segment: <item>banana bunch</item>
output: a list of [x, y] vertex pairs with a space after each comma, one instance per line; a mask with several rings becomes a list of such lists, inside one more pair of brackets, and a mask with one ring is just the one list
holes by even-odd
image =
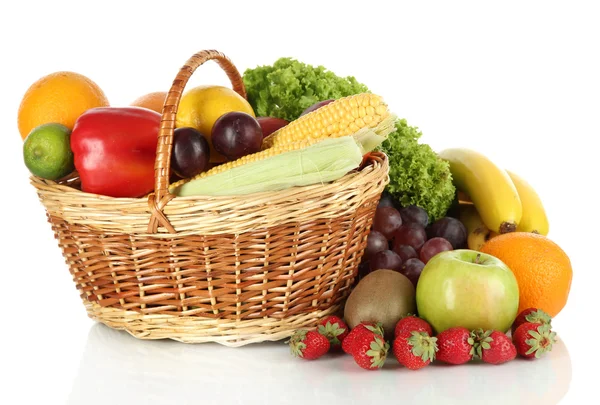
[[479, 250], [486, 240], [498, 234], [517, 231], [522, 232], [531, 232], [547, 235], [549, 230], [549, 224], [543, 205], [539, 196], [530, 184], [514, 173], [499, 167], [488, 158], [480, 153], [466, 148], [451, 148], [443, 151], [438, 155], [449, 163], [454, 183], [459, 193], [459, 218], [468, 230], [468, 244], [470, 249]]

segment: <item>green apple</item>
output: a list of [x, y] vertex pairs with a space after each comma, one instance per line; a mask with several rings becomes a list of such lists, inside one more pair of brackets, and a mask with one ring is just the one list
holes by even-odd
[[504, 332], [509, 330], [517, 315], [519, 304], [519, 291], [516, 279], [509, 267], [496, 257], [473, 250], [461, 249], [438, 253], [424, 267], [417, 284], [416, 293], [417, 310], [419, 315], [431, 324], [437, 333], [452, 327], [464, 327], [470, 330], [479, 328], [496, 330]]

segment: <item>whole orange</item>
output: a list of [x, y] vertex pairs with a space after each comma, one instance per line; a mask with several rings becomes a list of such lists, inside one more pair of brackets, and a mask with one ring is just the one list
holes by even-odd
[[530, 307], [541, 309], [553, 317], [561, 311], [567, 302], [572, 280], [572, 269], [569, 257], [557, 244], [546, 237], [538, 234], [523, 232], [513, 232], [496, 236], [485, 243], [480, 251], [493, 255], [503, 261], [513, 272], [518, 282], [520, 293], [519, 312]]
[[18, 126], [21, 136], [24, 140], [32, 130], [42, 124], [53, 123], [61, 124], [72, 130], [75, 122], [82, 113], [94, 107], [104, 107], [109, 105], [107, 97], [97, 84], [85, 76], [72, 72], [63, 71], [50, 74], [39, 79], [28, 88], [21, 102], [18, 113]]
[[162, 114], [163, 105], [167, 96], [167, 92], [152, 92], [139, 97], [130, 104], [133, 106], [135, 106], [147, 108]]

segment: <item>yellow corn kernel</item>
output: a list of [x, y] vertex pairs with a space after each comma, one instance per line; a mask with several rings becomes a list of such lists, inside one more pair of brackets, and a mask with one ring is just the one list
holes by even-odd
[[369, 93], [363, 93], [357, 95], [341, 98], [293, 121], [278, 131], [266, 138], [263, 142], [262, 149], [266, 150], [274, 146], [287, 144], [302, 140], [346, 136], [364, 128], [374, 128], [391, 115], [381, 96]]

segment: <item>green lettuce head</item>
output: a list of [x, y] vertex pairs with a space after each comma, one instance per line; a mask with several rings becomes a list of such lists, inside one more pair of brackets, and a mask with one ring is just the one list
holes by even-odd
[[318, 102], [368, 92], [368, 88], [353, 77], [342, 78], [329, 71], [323, 66], [314, 67], [290, 58], [280, 58], [271, 66], [260, 66], [253, 69], [248, 69], [244, 72], [243, 79], [247, 93], [247, 97], [256, 115], [262, 117], [276, 117], [291, 121], [297, 119], [304, 110]]
[[389, 157], [389, 173], [390, 181], [385, 189], [403, 206], [415, 205], [424, 209], [429, 215], [430, 223], [446, 215], [453, 202], [456, 190], [452, 182], [452, 178], [448, 163], [437, 156], [429, 145], [417, 142], [422, 134], [417, 127], [409, 127], [405, 119], [396, 121], [396, 131], [390, 134], [387, 140], [382, 143], [379, 149]]

